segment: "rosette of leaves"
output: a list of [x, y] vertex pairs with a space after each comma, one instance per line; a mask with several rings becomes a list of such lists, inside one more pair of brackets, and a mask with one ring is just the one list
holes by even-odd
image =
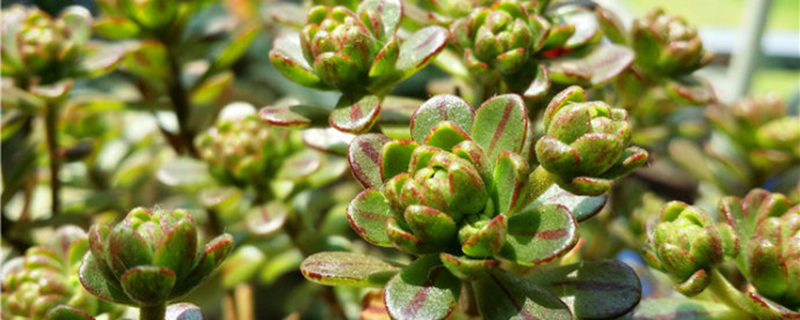
[[324, 90], [337, 90], [343, 93], [334, 110], [323, 108], [309, 108], [301, 106], [273, 107], [266, 109], [268, 113], [264, 120], [276, 125], [295, 127], [308, 127], [316, 120], [327, 118], [329, 125], [343, 132], [362, 133], [370, 129], [380, 114], [380, 100], [400, 82], [425, 66], [444, 48], [447, 40], [447, 30], [437, 26], [426, 27], [415, 32], [405, 39], [401, 39], [397, 32], [402, 16], [402, 4], [398, 1], [374, 0], [362, 2], [355, 13], [344, 7], [316, 6], [309, 12], [305, 26], [300, 34], [290, 34], [277, 39], [270, 54], [270, 59], [277, 70], [292, 81], [308, 87]]
[[[81, 259], [88, 250], [88, 240], [85, 232], [78, 227], [69, 225], [58, 228], [47, 245], [33, 247], [27, 250], [24, 256], [15, 258], [4, 263], [2, 285], [2, 319], [60, 319], [59, 313], [69, 314], [79, 319], [87, 319], [94, 315], [114, 310], [111, 306], [101, 302], [82, 288], [79, 283], [78, 274]], [[51, 311], [60, 306], [62, 310], [55, 313]]]
[[[461, 306], [488, 319], [503, 319], [519, 315], [551, 319], [592, 318], [612, 318], [627, 312], [638, 300], [638, 284], [625, 280], [624, 302], [612, 308], [598, 299], [583, 297], [580, 303], [566, 303], [559, 298], [575, 295], [575, 287], [555, 289], [570, 272], [547, 274], [532, 282], [499, 268], [501, 258], [526, 267], [541, 265], [564, 255], [578, 242], [577, 221], [566, 205], [536, 203], [528, 191], [532, 189], [527, 156], [530, 143], [530, 125], [522, 98], [516, 94], [497, 96], [484, 102], [476, 112], [464, 101], [454, 96], [439, 95], [425, 102], [413, 115], [410, 132], [412, 140], [393, 140], [379, 133], [357, 136], [351, 144], [348, 156], [354, 176], [367, 188], [352, 200], [348, 208], [348, 218], [353, 229], [368, 242], [382, 247], [393, 247], [417, 257], [408, 267], [353, 253], [322, 253], [307, 258], [301, 267], [305, 276], [312, 281], [330, 285], [385, 286], [383, 291], [387, 313], [394, 319], [444, 319], [454, 311], [460, 298], [473, 300]], [[617, 265], [597, 268], [610, 272], [620, 271]], [[583, 302], [596, 307], [592, 312], [583, 307]]]
[[613, 186], [614, 180], [624, 177], [647, 162], [648, 152], [638, 147], [629, 145], [631, 134], [630, 126], [627, 120], [627, 112], [623, 109], [611, 107], [600, 101], [586, 102], [586, 92], [578, 86], [572, 86], [557, 94], [548, 105], [544, 115], [545, 134], [536, 144], [535, 149], [537, 157], [541, 165], [562, 188], [575, 194], [590, 195], [598, 195], [606, 192]]
[[[625, 37], [619, 23], [606, 19], [606, 28], [615, 29], [619, 36], [615, 38], [618, 43], [626, 43], [637, 53], [633, 69], [618, 79], [616, 86], [626, 105], [635, 108], [642, 96], [650, 97], [664, 108], [666, 105], [658, 100], [664, 100], [662, 91], [673, 101], [685, 105], [704, 105], [714, 100], [714, 94], [709, 85], [702, 80], [692, 75], [692, 73], [710, 62], [714, 54], [704, 49], [696, 28], [681, 17], [667, 14], [662, 8], [655, 8], [643, 18], [635, 20], [629, 35]], [[673, 110], [673, 106], [659, 112], [663, 113]]]
[[112, 227], [107, 225], [93, 225], [89, 231], [89, 252], [85, 256], [79, 271], [80, 281], [87, 290], [101, 299], [114, 303], [140, 307], [141, 319], [153, 319], [164, 316], [166, 304], [184, 295], [202, 283], [221, 264], [233, 247], [233, 238], [227, 233], [213, 239], [202, 248], [198, 248], [198, 235], [194, 220], [186, 210], [160, 211], [153, 212], [143, 208], [135, 208], [127, 215], [124, 220]]
[[675, 289], [688, 296], [694, 296], [703, 291], [711, 283], [713, 268], [722, 262], [725, 255], [734, 256], [738, 248], [736, 243], [728, 236], [723, 242], [723, 236], [711, 217], [703, 210], [678, 201], [666, 203], [657, 219], [657, 223], [651, 225], [655, 230], [650, 230], [644, 256], [647, 263], [652, 267], [663, 271], [672, 277], [676, 283]]
[[[735, 197], [726, 197], [721, 200], [719, 209], [727, 223], [732, 227], [740, 248], [740, 253], [735, 260], [737, 267], [757, 291], [758, 295], [748, 295], [749, 298], [759, 303], [754, 305], [772, 306], [777, 303], [789, 310], [800, 310], [800, 205], [794, 205], [782, 194], [769, 192], [762, 189], [753, 189], [742, 199]], [[779, 307], [766, 309], [773, 309], [788, 314]], [[794, 313], [791, 317], [800, 317], [800, 313]], [[769, 301], [763, 304], [759, 300]], [[756, 314], [763, 314], [756, 309]]]

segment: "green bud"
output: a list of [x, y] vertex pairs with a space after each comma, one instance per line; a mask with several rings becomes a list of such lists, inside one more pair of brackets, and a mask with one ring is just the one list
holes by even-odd
[[656, 8], [648, 14], [645, 18], [636, 20], [633, 25], [633, 48], [636, 52], [636, 64], [646, 72], [659, 76], [674, 77], [691, 73], [710, 62], [712, 54], [703, 49], [702, 42], [695, 28], [691, 26], [681, 17], [666, 14], [662, 8]]

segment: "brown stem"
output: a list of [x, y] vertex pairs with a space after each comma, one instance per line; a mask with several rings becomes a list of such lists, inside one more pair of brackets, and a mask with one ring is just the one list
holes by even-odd
[[51, 204], [52, 216], [59, 216], [61, 209], [60, 196], [61, 182], [58, 176], [60, 169], [61, 161], [58, 150], [59, 149], [58, 138], [58, 120], [60, 105], [56, 102], [47, 102], [45, 109], [45, 131], [49, 160], [49, 164], [51, 179]]
[[478, 308], [474, 290], [471, 283], [467, 282], [463, 282], [461, 290], [461, 297], [459, 303], [461, 307], [464, 314], [471, 318], [480, 318], [480, 313]]
[[253, 301], [254, 299], [253, 290], [252, 286], [248, 283], [242, 283], [244, 284], [237, 285], [235, 289], [236, 305], [236, 311], [238, 316], [238, 320], [255, 320]]
[[167, 51], [168, 64], [172, 75], [171, 79], [168, 84], [168, 95], [173, 106], [176, 116], [178, 124], [179, 134], [181, 138], [183, 147], [188, 154], [194, 158], [199, 158], [199, 154], [194, 145], [194, 141], [195, 133], [189, 127], [188, 123], [190, 118], [191, 106], [187, 93], [180, 80], [181, 74], [180, 66], [175, 52], [175, 48], [168, 43], [161, 41]]
[[236, 307], [236, 299], [235, 294], [233, 290], [225, 290], [225, 294], [223, 300], [223, 314], [224, 312], [223, 319], [226, 320], [237, 320]]

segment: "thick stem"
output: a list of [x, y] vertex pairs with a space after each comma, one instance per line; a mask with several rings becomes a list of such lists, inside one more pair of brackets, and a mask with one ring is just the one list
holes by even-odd
[[464, 313], [466, 315], [470, 318], [479, 318], [480, 314], [475, 295], [474, 289], [470, 282], [463, 282], [462, 284], [460, 301], [459, 302]]
[[717, 269], [711, 269], [711, 280], [708, 288], [714, 295], [719, 300], [731, 308], [739, 311], [748, 312], [744, 307], [749, 304], [749, 302], [742, 292], [737, 289], [727, 281], [727, 280]]
[[140, 307], [140, 315], [139, 320], [164, 320], [166, 311], [166, 304], [159, 304], [161, 305], [149, 306], [144, 306]]
[[169, 68], [172, 75], [171, 80], [168, 84], [168, 95], [173, 106], [178, 123], [179, 135], [182, 141], [183, 147], [188, 154], [194, 158], [199, 158], [199, 154], [194, 145], [194, 141], [195, 133], [189, 129], [188, 124], [190, 118], [191, 106], [187, 93], [180, 80], [181, 75], [180, 66], [175, 51], [174, 47], [167, 43], [163, 43], [167, 51]]
[[61, 165], [61, 160], [59, 155], [58, 132], [58, 120], [60, 108], [59, 104], [55, 102], [48, 102], [45, 107], [45, 130], [47, 146], [48, 150], [51, 180], [51, 207], [53, 216], [59, 215], [61, 210], [60, 196], [61, 182], [58, 176]]
[[527, 204], [536, 200], [545, 192], [555, 183], [555, 177], [549, 172], [540, 165], [529, 175], [525, 191], [526, 203]]

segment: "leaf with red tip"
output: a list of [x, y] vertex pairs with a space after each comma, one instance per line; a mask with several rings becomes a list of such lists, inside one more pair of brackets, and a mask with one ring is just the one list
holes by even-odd
[[273, 48], [269, 54], [270, 61], [277, 70], [292, 81], [307, 87], [322, 89], [330, 89], [328, 85], [322, 82], [305, 59], [303, 55], [300, 43], [300, 35], [295, 33], [281, 36], [275, 40]]
[[184, 295], [193, 289], [214, 272], [218, 268], [231, 252], [234, 244], [233, 237], [229, 234], [225, 233], [211, 240], [205, 247], [198, 262], [193, 270], [185, 280], [178, 283], [169, 298], [173, 299]]
[[165, 320], [202, 320], [206, 318], [200, 308], [190, 303], [178, 303], [176, 304], [172, 304], [167, 307], [165, 316]]
[[323, 285], [340, 286], [375, 287], [382, 287], [396, 274], [401, 271], [401, 267], [396, 264], [387, 262], [378, 258], [357, 253], [343, 252], [322, 252], [310, 256], [303, 261], [300, 267], [301, 272], [309, 280]]
[[388, 219], [394, 216], [390, 207], [385, 198], [380, 191], [373, 189], [367, 189], [358, 194], [350, 203], [347, 210], [347, 217], [353, 229], [363, 238], [367, 241], [378, 246], [391, 247], [386, 228], [386, 223]]
[[399, 174], [404, 172], [408, 172], [412, 154], [419, 145], [416, 142], [408, 140], [395, 140], [384, 145], [381, 154], [380, 162], [381, 166], [381, 176], [383, 181], [386, 181]]
[[752, 292], [747, 293], [748, 302], [747, 310], [755, 314], [760, 319], [800, 319], [800, 312], [791, 310], [779, 304], [761, 296], [758, 293]]
[[272, 202], [252, 208], [248, 212], [245, 219], [247, 228], [250, 233], [261, 236], [270, 235], [278, 231], [283, 227], [288, 215], [288, 210], [282, 202], [278, 201], [272, 201]]
[[176, 281], [176, 275], [171, 269], [153, 266], [137, 266], [130, 269], [120, 278], [120, 282], [126, 294], [143, 305], [153, 305], [162, 304], [166, 302]]
[[135, 305], [135, 302], [128, 297], [115, 279], [114, 276], [107, 272], [104, 267], [100, 265], [101, 262], [96, 259], [91, 253], [87, 253], [83, 260], [78, 273], [81, 284], [89, 292], [103, 300], [116, 303], [131, 305]]
[[493, 168], [498, 155], [505, 150], [518, 154], [523, 150], [526, 134], [529, 129], [529, 122], [524, 104], [520, 96], [512, 94], [507, 94], [494, 97], [483, 103], [477, 111], [471, 131], [472, 139], [481, 146], [487, 155]]
[[527, 162], [523, 157], [507, 151], [503, 151], [498, 156], [493, 178], [495, 191], [497, 194], [497, 206], [502, 214], [514, 215], [512, 214], [519, 209], [519, 205], [523, 204], [525, 195], [523, 195], [523, 188], [527, 182], [529, 173], [529, 168]]
[[462, 129], [460, 127], [449, 121], [443, 121], [436, 125], [425, 138], [424, 144], [430, 146], [436, 147], [445, 150], [451, 150], [453, 147], [462, 142], [470, 139], [469, 134]]
[[382, 178], [381, 169], [381, 156], [384, 145], [393, 139], [381, 134], [373, 134], [371, 133], [357, 136], [353, 139], [348, 150], [348, 159], [352, 173], [357, 180], [366, 188], [380, 188], [384, 182]]
[[578, 222], [585, 221], [600, 212], [605, 205], [608, 199], [608, 195], [604, 194], [599, 196], [585, 196], [573, 194], [563, 189], [554, 183], [550, 188], [545, 191], [542, 195], [528, 206], [528, 208], [533, 208], [544, 205], [561, 205], [567, 208], [573, 215]]
[[572, 215], [566, 207], [559, 205], [546, 205], [529, 209], [516, 214], [508, 219], [508, 228], [505, 245], [499, 254], [499, 256], [523, 265], [533, 266], [548, 262], [564, 254], [576, 244], [578, 239], [577, 223]]
[[632, 269], [624, 263], [614, 260], [602, 260], [598, 261], [586, 261], [557, 268], [530, 277], [529, 280], [556, 295], [569, 306], [576, 318], [581, 319], [615, 319], [624, 315], [631, 311], [639, 302], [642, 290], [640, 280]]
[[388, 238], [394, 247], [403, 252], [414, 255], [420, 255], [434, 252], [441, 248], [431, 243], [424, 242], [405, 227], [400, 225], [402, 224], [395, 216], [388, 219], [385, 227]]
[[344, 96], [338, 101], [337, 106], [329, 116], [329, 124], [333, 127], [341, 131], [356, 134], [363, 133], [369, 130], [376, 122], [380, 113], [381, 106], [380, 99], [376, 96], [372, 95], [368, 95], [356, 100], [350, 97]]
[[471, 257], [477, 257], [486, 258], [492, 256], [504, 247], [504, 240], [507, 233], [508, 224], [508, 220], [506, 215], [501, 214], [496, 216], [491, 220], [482, 228], [467, 238], [463, 243], [461, 248], [464, 253]]
[[197, 230], [193, 222], [189, 220], [182, 219], [167, 233], [164, 234], [164, 238], [157, 248], [153, 257], [153, 265], [170, 269], [174, 271], [176, 279], [181, 280], [189, 273], [194, 266], [195, 259], [197, 251]]
[[458, 97], [450, 95], [437, 95], [423, 103], [414, 113], [411, 119], [410, 125], [412, 138], [420, 144], [424, 143], [426, 137], [440, 121], [450, 121], [465, 131], [471, 130], [474, 118], [474, 112], [471, 106], [462, 99]]
[[478, 307], [484, 319], [493, 320], [523, 319], [528, 320], [537, 319], [560, 320], [573, 320], [572, 314], [566, 305], [553, 294], [528, 281], [501, 269], [496, 268], [486, 275], [471, 283], [476, 294]]
[[390, 314], [394, 319], [405, 320], [435, 320], [444, 319], [452, 313], [456, 306], [461, 292], [461, 281], [450, 273], [440, 262], [438, 255], [433, 254], [421, 257], [412, 263], [389, 281], [384, 291], [386, 306]]
[[313, 149], [323, 152], [344, 156], [348, 155], [348, 149], [355, 136], [355, 135], [339, 131], [332, 128], [314, 128], [303, 130], [302, 139], [305, 145]]
[[590, 70], [592, 70], [592, 75], [590, 79], [591, 84], [596, 87], [606, 84], [624, 72], [634, 62], [634, 52], [629, 48], [622, 45], [610, 44], [608, 45], [601, 45], [589, 54], [581, 59], [582, 63]]
[[543, 65], [539, 65], [536, 70], [536, 74], [532, 82], [530, 83], [522, 94], [524, 98], [529, 99], [538, 99], [544, 97], [549, 91], [551, 84], [549, 73], [548, 69]]
[[[365, 11], [372, 11], [378, 14], [384, 29], [382, 33], [387, 36], [394, 34], [400, 24], [403, 14], [403, 6], [400, 0], [367, 0], [365, 1], [361, 1], [356, 12], [359, 16]], [[378, 39], [382, 41], [386, 39]]]
[[609, 191], [614, 184], [614, 180], [581, 176], [583, 177], [577, 177], [569, 181], [558, 181], [560, 187], [574, 194], [589, 196], [600, 196]]
[[499, 263], [497, 260], [489, 259], [475, 259], [464, 256], [456, 256], [445, 253], [440, 253], [439, 257], [444, 266], [454, 275], [460, 279], [471, 281], [483, 276], [493, 268], [497, 267]]
[[119, 278], [127, 271], [130, 266], [148, 265], [152, 262], [153, 254], [150, 246], [140, 234], [135, 232], [130, 227], [123, 224], [117, 224], [111, 231], [108, 237], [108, 244], [107, 253], [111, 269]]
[[665, 88], [670, 97], [679, 103], [689, 105], [704, 105], [712, 102], [715, 98], [714, 92], [706, 82], [696, 77], [686, 77], [676, 80], [668, 80]]
[[258, 111], [259, 119], [265, 122], [275, 126], [291, 128], [305, 128], [315, 126], [319, 126], [327, 124], [327, 120], [331, 112], [328, 108], [306, 105], [278, 105], [274, 106], [268, 106]]
[[47, 320], [96, 320], [90, 314], [80, 309], [71, 306], [65, 305], [60, 305], [47, 312], [47, 313], [44, 319]]
[[396, 68], [405, 73], [404, 78], [409, 76], [426, 66], [429, 63], [442, 51], [447, 43], [449, 33], [447, 29], [437, 26], [431, 26], [418, 30], [413, 34], [401, 45]]

